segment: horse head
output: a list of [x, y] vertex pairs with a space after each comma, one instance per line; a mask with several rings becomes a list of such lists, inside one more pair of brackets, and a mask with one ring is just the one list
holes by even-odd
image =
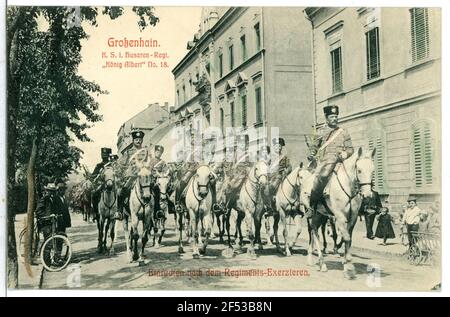
[[168, 196], [167, 191], [169, 187], [171, 180], [170, 173], [170, 169], [167, 168], [164, 172], [157, 172], [156, 175], [156, 186], [158, 186], [160, 194], [160, 201], [163, 202], [167, 200]]
[[254, 166], [252, 170], [253, 170], [253, 175], [256, 181], [259, 185], [264, 186], [268, 184], [268, 178], [269, 168], [266, 162], [264, 161], [258, 161]]
[[138, 184], [142, 199], [147, 204], [150, 200], [151, 196], [152, 178], [149, 160], [143, 162], [139, 161], [136, 162], [136, 166], [138, 169]]
[[195, 177], [197, 189], [200, 197], [204, 198], [205, 197], [206, 197], [209, 191], [209, 184], [211, 177], [211, 171], [209, 167], [205, 165], [202, 165], [197, 169]]
[[376, 152], [375, 147], [368, 155], [364, 154], [362, 148], [360, 147], [357, 153], [357, 158], [355, 163], [356, 177], [358, 184], [360, 188], [360, 192], [364, 198], [372, 198], [372, 189], [371, 191], [372, 183], [372, 177], [374, 170], [374, 164], [373, 159]]
[[109, 191], [110, 191], [114, 188], [115, 182], [115, 172], [112, 166], [106, 166], [104, 169], [103, 173], [103, 177], [105, 185], [105, 188]]

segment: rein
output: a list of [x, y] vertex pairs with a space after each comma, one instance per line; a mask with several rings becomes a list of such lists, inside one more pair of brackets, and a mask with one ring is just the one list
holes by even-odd
[[257, 203], [254, 199], [253, 199], [249, 192], [247, 188], [247, 184], [249, 183], [253, 185], [253, 186], [257, 188], [257, 191], [260, 187], [260, 184], [259, 179], [265, 175], [260, 175], [258, 178], [256, 175], [256, 168], [254, 168], [253, 178], [254, 176], [255, 180], [254, 182], [251, 178], [252, 177], [248, 177], [248, 181], [244, 186], [244, 188], [247, 194], [251, 200], [255, 207]]
[[[295, 200], [292, 202], [287, 196], [283, 189], [283, 184], [281, 184], [281, 191], [289, 204], [290, 207], [294, 207], [299, 198], [299, 195], [295, 195], [297, 196]], [[289, 176], [286, 177], [286, 181], [293, 189], [295, 193], [295, 189], [298, 188], [299, 185], [298, 184], [297, 185], [298, 181], [299, 176], [297, 171], [297, 174], [295, 184], [292, 184], [289, 179]]]

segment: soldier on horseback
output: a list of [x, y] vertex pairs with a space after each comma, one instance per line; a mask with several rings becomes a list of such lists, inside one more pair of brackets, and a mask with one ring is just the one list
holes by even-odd
[[[151, 158], [150, 161], [149, 167], [152, 172], [153, 177], [157, 173], [161, 173], [165, 170], [166, 166], [166, 163], [161, 157], [164, 151], [164, 147], [161, 145], [155, 145], [154, 150], [154, 157]], [[160, 211], [160, 192], [158, 187], [153, 187], [153, 190], [155, 202], [155, 214], [159, 209]]]
[[218, 205], [223, 206], [227, 206], [231, 199], [234, 199], [241, 188], [248, 175], [248, 173], [253, 164], [250, 160], [250, 155], [249, 157], [246, 135], [238, 135], [236, 140], [235, 163], [231, 169], [230, 174], [224, 186], [223, 194]]
[[199, 153], [200, 149], [198, 146], [194, 148], [195, 153], [191, 153], [190, 157], [187, 157], [185, 163], [181, 167], [181, 178], [180, 178], [175, 191], [175, 198], [176, 210], [179, 211], [182, 209], [180, 204], [183, 193], [187, 185], [192, 177], [196, 172], [201, 163], [196, 160], [201, 157], [201, 153]]
[[283, 153], [283, 148], [285, 145], [285, 140], [282, 138], [274, 138], [272, 141], [274, 152], [274, 156], [271, 160], [270, 169], [269, 168], [270, 173], [269, 188], [268, 186], [269, 193], [268, 197], [272, 198], [271, 199], [271, 203], [268, 207], [270, 208], [272, 212], [275, 210], [275, 198], [276, 192], [279, 186], [284, 179], [292, 170], [292, 166], [289, 159], [286, 154]]
[[126, 151], [119, 161], [119, 164], [124, 172], [123, 178], [124, 183], [119, 193], [118, 198], [118, 211], [116, 215], [115, 214], [115, 219], [121, 219], [122, 217], [123, 208], [126, 208], [128, 213], [130, 213], [128, 203], [126, 203], [127, 199], [129, 198], [131, 189], [137, 177], [137, 173], [136, 169], [135, 162], [132, 162], [132, 159], [136, 153], [142, 149], [144, 149], [147, 147], [142, 145], [144, 136], [144, 132], [139, 130], [131, 132], [133, 142], [131, 148]]
[[315, 209], [322, 198], [323, 191], [328, 182], [329, 178], [334, 170], [337, 164], [342, 162], [353, 155], [354, 150], [352, 144], [351, 138], [347, 130], [338, 126], [339, 107], [335, 105], [330, 105], [323, 108], [327, 125], [317, 138], [311, 148], [311, 154], [307, 157], [311, 161], [316, 160], [318, 163], [312, 188], [310, 199], [310, 211]]
[[[95, 169], [91, 175], [93, 182], [97, 183], [96, 182], [96, 181], [101, 174], [105, 166], [109, 161], [110, 156], [112, 152], [113, 151], [109, 148], [101, 148], [101, 155], [102, 161], [96, 165]], [[95, 216], [96, 215], [98, 215], [98, 206], [100, 199], [102, 185], [100, 185], [95, 187], [92, 198], [93, 207]]]

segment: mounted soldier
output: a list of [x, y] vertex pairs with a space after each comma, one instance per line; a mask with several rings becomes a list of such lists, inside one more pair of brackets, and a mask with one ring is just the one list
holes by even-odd
[[230, 201], [235, 198], [242, 186], [248, 175], [248, 173], [253, 164], [250, 159], [250, 156], [248, 151], [246, 135], [237, 135], [236, 138], [236, 149], [234, 154], [235, 156], [234, 164], [229, 172], [229, 176], [227, 180], [223, 186], [223, 194], [220, 200], [219, 205], [223, 206], [227, 206]]
[[275, 198], [276, 192], [279, 186], [284, 179], [292, 170], [292, 166], [289, 159], [286, 154], [283, 153], [283, 148], [285, 145], [285, 140], [282, 138], [273, 138], [272, 142], [274, 153], [272, 158], [270, 162], [270, 169], [269, 167], [270, 174], [269, 187], [268, 187], [271, 204], [270, 207], [271, 211], [275, 211]]
[[145, 160], [150, 153], [147, 151], [145, 151], [144, 158], [135, 156], [140, 151], [146, 149], [146, 146], [142, 146], [144, 135], [144, 131], [136, 130], [131, 132], [133, 142], [131, 147], [124, 154], [118, 162], [123, 174], [123, 185], [119, 192], [118, 199], [118, 211], [116, 215], [115, 214], [115, 219], [121, 219], [122, 217], [123, 208], [127, 208], [126, 209], [129, 214], [129, 207], [127, 201], [129, 197], [131, 189], [134, 183], [137, 178], [136, 163], [135, 161], [141, 159]]
[[[156, 173], [161, 173], [165, 170], [166, 166], [166, 162], [161, 158], [163, 153], [164, 153], [164, 147], [161, 145], [155, 145], [154, 150], [154, 157], [151, 158], [150, 161], [149, 167], [152, 172], [153, 177], [156, 178]], [[160, 192], [158, 188], [154, 186], [153, 191], [154, 195], [156, 212], [160, 209]]]
[[101, 157], [102, 161], [98, 163], [94, 169], [94, 170], [91, 175], [93, 183], [94, 183], [94, 191], [92, 197], [92, 202], [94, 211], [94, 215], [98, 215], [98, 206], [100, 199], [101, 192], [102, 186], [98, 180], [99, 176], [101, 175], [106, 164], [110, 161], [110, 158], [112, 151], [110, 148], [103, 147], [105, 148], [101, 148]]
[[315, 176], [311, 192], [310, 203], [310, 207], [313, 211], [322, 199], [323, 191], [328, 182], [330, 176], [333, 172], [337, 164], [342, 162], [353, 155], [354, 150], [350, 136], [347, 130], [338, 126], [339, 107], [335, 105], [330, 105], [323, 108], [327, 124], [316, 139], [311, 148], [311, 154], [307, 157], [311, 161], [317, 161], [318, 165], [316, 169]]
[[184, 191], [187, 185], [192, 177], [196, 172], [201, 162], [197, 161], [201, 159], [201, 152], [200, 154], [201, 147], [195, 147], [193, 152], [187, 157], [185, 163], [181, 167], [181, 171], [180, 173], [181, 177], [179, 181], [175, 190], [175, 198], [176, 210], [179, 211], [181, 210], [180, 202]]
[[217, 203], [217, 190], [216, 185], [217, 179], [223, 172], [223, 160], [221, 160], [216, 152], [217, 144], [217, 135], [213, 135], [211, 138], [205, 141], [205, 147], [204, 156], [205, 164], [209, 166], [212, 172], [210, 184], [213, 211], [217, 212], [221, 209]]

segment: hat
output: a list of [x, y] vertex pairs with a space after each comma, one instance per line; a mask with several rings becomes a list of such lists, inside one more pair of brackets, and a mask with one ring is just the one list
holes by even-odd
[[413, 195], [409, 195], [407, 199], [407, 202], [412, 201], [416, 201], [416, 197]]
[[285, 146], [285, 140], [282, 138], [274, 138], [273, 137], [272, 142], [273, 145], [278, 144], [282, 146]]
[[104, 155], [110, 155], [112, 152], [111, 148], [107, 148], [103, 147], [105, 148], [101, 148], [101, 154]]
[[335, 105], [327, 105], [329, 106], [325, 106], [323, 109], [325, 116], [326, 117], [333, 114], [335, 115], [339, 115], [339, 107]]
[[266, 151], [269, 155], [271, 151], [270, 146], [266, 145], [262, 145], [264, 146], [261, 146], [259, 152], [260, 150], [260, 154], [263, 150], [267, 150]]
[[132, 137], [133, 140], [137, 138], [143, 138], [145, 134], [144, 133], [143, 131], [137, 130], [136, 131], [132, 131], [131, 133]]
[[154, 149], [156, 150], [154, 151], [159, 151], [164, 152], [164, 147], [161, 145], [155, 145]]
[[52, 191], [56, 191], [57, 189], [57, 188], [54, 183], [48, 183], [45, 187], [44, 185], [44, 189], [47, 190]]

